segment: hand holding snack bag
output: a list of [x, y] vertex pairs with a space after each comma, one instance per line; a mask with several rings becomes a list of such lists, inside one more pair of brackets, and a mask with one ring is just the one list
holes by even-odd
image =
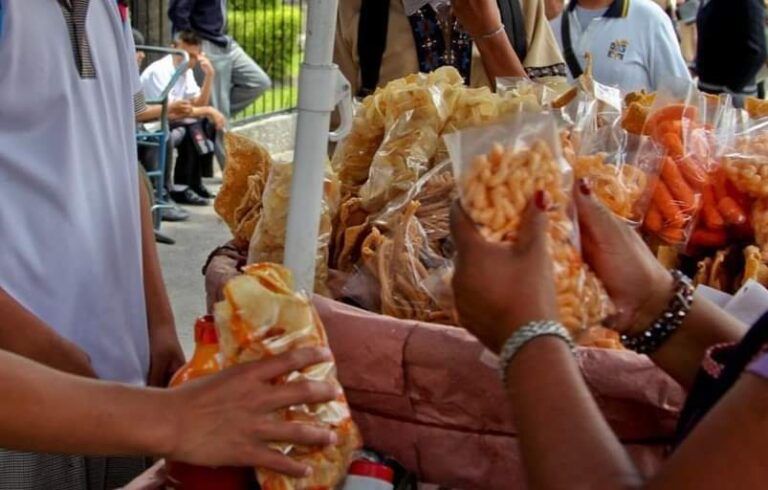
[[546, 191], [552, 204], [549, 214], [549, 248], [553, 263], [560, 320], [573, 334], [598, 325], [612, 312], [613, 307], [601, 283], [582, 260], [579, 249], [577, 225], [572, 213], [571, 191], [573, 182], [570, 168], [562, 157], [557, 130], [553, 118], [542, 115], [521, 115], [500, 124], [465, 130], [445, 138], [453, 160], [458, 181], [462, 205], [488, 241], [515, 241], [523, 212], [537, 191]]
[[[259, 360], [302, 347], [327, 346], [328, 342], [323, 326], [311, 303], [305, 296], [293, 292], [291, 286], [292, 280], [290, 271], [276, 264], [263, 263], [246, 266], [241, 275], [229, 281], [224, 290], [225, 301], [215, 304], [215, 317], [221, 351], [227, 365]], [[335, 401], [316, 405], [295, 406], [275, 413], [275, 419], [330, 427], [337, 434], [337, 444], [324, 448], [302, 447], [280, 444], [273, 445], [275, 449], [311, 466], [313, 473], [305, 478], [296, 479], [257, 468], [259, 482], [263, 490], [333, 489], [343, 478], [355, 451], [361, 447], [361, 439], [357, 428], [351, 418], [350, 411], [335, 375], [335, 365], [331, 362], [310, 367], [273, 381], [278, 384], [298, 382], [306, 380], [330, 382], [338, 386], [340, 394]]]

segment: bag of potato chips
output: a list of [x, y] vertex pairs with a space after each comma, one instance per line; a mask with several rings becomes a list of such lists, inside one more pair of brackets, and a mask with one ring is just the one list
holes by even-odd
[[[242, 274], [229, 281], [224, 288], [225, 300], [216, 304], [214, 310], [221, 351], [226, 366], [268, 358], [295, 349], [305, 347], [328, 347], [328, 342], [322, 322], [307, 297], [292, 290], [292, 276], [286, 268], [276, 264], [263, 263], [246, 266]], [[361, 436], [351, 417], [349, 407], [343, 394], [335, 400], [323, 404], [294, 406], [274, 413], [276, 419], [330, 427], [338, 437], [337, 444], [324, 448], [302, 447], [283, 444], [273, 444], [273, 448], [312, 467], [313, 471], [310, 476], [298, 479], [257, 468], [259, 482], [263, 490], [333, 490], [344, 477], [355, 452], [362, 447]], [[306, 368], [274, 381], [279, 384], [303, 380], [326, 381], [339, 386], [334, 361]]]

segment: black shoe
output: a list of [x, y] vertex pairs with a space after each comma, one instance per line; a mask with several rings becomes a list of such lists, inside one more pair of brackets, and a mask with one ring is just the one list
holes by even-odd
[[175, 244], [175, 240], [157, 230], [154, 231], [155, 242], [169, 245], [173, 245]]
[[161, 217], [163, 221], [172, 222], [179, 222], [188, 220], [190, 216], [189, 212], [176, 205], [174, 202], [173, 207], [165, 208], [161, 208]]
[[179, 204], [184, 204], [198, 206], [205, 206], [209, 204], [208, 200], [204, 198], [199, 195], [194, 191], [189, 188], [180, 193], [172, 192], [171, 195], [175, 202]]
[[196, 187], [192, 188], [195, 193], [202, 197], [206, 199], [213, 199], [217, 196], [216, 195], [208, 190], [205, 186], [201, 184], [199, 187]]

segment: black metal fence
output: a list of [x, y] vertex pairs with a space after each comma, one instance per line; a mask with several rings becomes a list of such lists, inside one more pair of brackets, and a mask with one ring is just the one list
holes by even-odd
[[[236, 117], [239, 121], [295, 108], [298, 96], [297, 87], [299, 67], [303, 54], [306, 7], [306, 0], [227, 0], [228, 7], [227, 22], [228, 32], [257, 63], [269, 74], [273, 84], [272, 88]], [[147, 44], [165, 46], [171, 42], [171, 27], [167, 14], [168, 0], [131, 0], [133, 26], [144, 34]]]

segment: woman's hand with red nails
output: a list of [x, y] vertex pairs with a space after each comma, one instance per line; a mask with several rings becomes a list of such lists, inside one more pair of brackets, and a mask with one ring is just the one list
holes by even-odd
[[575, 196], [580, 224], [582, 249], [585, 259], [604, 284], [617, 309], [617, 314], [608, 321], [609, 326], [622, 333], [638, 333], [646, 329], [651, 323], [666, 307], [671, 297], [673, 289], [673, 281], [671, 275], [658, 261], [636, 231], [615, 216], [594, 198], [586, 181], [580, 180]]
[[494, 243], [486, 241], [477, 229], [475, 224], [458, 203], [454, 204], [451, 215], [451, 228], [457, 251], [453, 281], [454, 296], [461, 324], [477, 337], [489, 349], [498, 353], [508, 338], [518, 329], [530, 322], [544, 320], [558, 320], [558, 313], [551, 257], [548, 248], [548, 219], [547, 215], [548, 199], [546, 194], [539, 192], [527, 208], [515, 243]]

